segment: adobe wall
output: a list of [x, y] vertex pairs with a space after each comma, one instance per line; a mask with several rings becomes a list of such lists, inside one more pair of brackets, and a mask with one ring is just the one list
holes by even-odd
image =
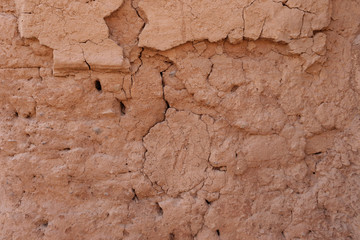
[[0, 240], [82, 240], [190, 239], [203, 240], [345, 239], [360, 239], [360, 28], [360, 0], [74, 0], [1, 0], [0, 8]]

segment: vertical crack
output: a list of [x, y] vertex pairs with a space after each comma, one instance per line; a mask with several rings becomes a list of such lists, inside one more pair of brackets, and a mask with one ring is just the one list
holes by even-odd
[[131, 6], [135, 11], [137, 15], [141, 20], [142, 18], [143, 24], [143, 25], [140, 30], [137, 38], [137, 43], [139, 42], [139, 38], [146, 25], [146, 21], [147, 22], [145, 18], [141, 16], [140, 12], [139, 11], [138, 7], [135, 7], [134, 5], [134, 1], [132, 0], [131, 2]]
[[210, 59], [209, 60], [211, 63], [211, 67], [209, 73], [208, 72], [206, 79], [207, 81], [207, 83], [213, 70], [214, 64]]
[[85, 60], [84, 61], [86, 65], [87, 65], [89, 70], [91, 70], [91, 67], [89, 63]]
[[244, 7], [242, 11], [243, 25], [243, 34], [245, 37], [245, 28], [246, 24], [244, 23], [246, 23], [245, 18], [245, 13], [246, 9], [252, 5], [256, 0], [253, 0], [251, 3]]
[[166, 70], [162, 72], [160, 72], [160, 73], [162, 85], [162, 91], [163, 89], [162, 96], [164, 101], [166, 105], [166, 106], [165, 113], [169, 107], [170, 109], [170, 104], [168, 102], [165, 97], [165, 91], [164, 87], [165, 89], [165, 84], [163, 75]]

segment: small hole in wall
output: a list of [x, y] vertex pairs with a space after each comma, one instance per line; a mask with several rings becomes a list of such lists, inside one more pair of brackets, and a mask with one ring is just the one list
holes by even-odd
[[313, 172], [314, 175], [317, 173]]
[[239, 87], [240, 86], [233, 86], [231, 90], [231, 92], [235, 92]]
[[96, 80], [95, 83], [95, 88], [99, 91], [103, 90], [102, 89], [102, 88], [101, 84], [99, 80]]
[[311, 154], [313, 155], [319, 155], [323, 153], [321, 152], [317, 152], [315, 153]]
[[172, 233], [170, 233], [169, 238], [170, 240], [174, 240], [175, 239], [175, 235]]
[[14, 116], [15, 114], [15, 117], [17, 117], [19, 116], [18, 112], [15, 112]]
[[48, 225], [48, 221], [44, 221], [41, 225], [43, 227], [47, 227]]
[[163, 214], [163, 210], [160, 206], [158, 202], [156, 202], [156, 209], [158, 213], [158, 215], [162, 216]]
[[216, 231], [216, 232], [218, 236], [220, 236], [220, 232], [218, 228]]
[[206, 199], [205, 200], [208, 205], [211, 205], [211, 202]]
[[139, 200], [137, 195], [134, 188], [133, 190], [132, 188], [132, 191], [134, 195], [132, 199], [133, 201], [138, 202]]
[[36, 223], [39, 228], [41, 229], [42, 227], [42, 229], [48, 227], [49, 223], [48, 220], [42, 219], [40, 220]]
[[122, 116], [125, 115], [126, 111], [126, 108], [124, 104], [122, 103], [124, 102], [120, 102], [120, 112]]

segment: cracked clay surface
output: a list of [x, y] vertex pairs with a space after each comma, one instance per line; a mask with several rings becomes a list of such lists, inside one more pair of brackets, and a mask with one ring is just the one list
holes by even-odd
[[167, 239], [172, 240], [255, 240], [360, 239], [360, 27], [360, 0], [354, 0], [106, 0], [1, 0], [0, 6], [0, 107], [0, 240], [68, 240], [72, 239], [117, 240]]

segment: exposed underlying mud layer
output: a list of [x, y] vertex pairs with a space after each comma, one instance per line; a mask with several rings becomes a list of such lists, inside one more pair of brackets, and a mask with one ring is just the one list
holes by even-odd
[[360, 0], [354, 0], [121, 0], [2, 0], [0, 4], [0, 176], [0, 240], [134, 239], [226, 239], [253, 240], [294, 239], [360, 239], [360, 26]]

